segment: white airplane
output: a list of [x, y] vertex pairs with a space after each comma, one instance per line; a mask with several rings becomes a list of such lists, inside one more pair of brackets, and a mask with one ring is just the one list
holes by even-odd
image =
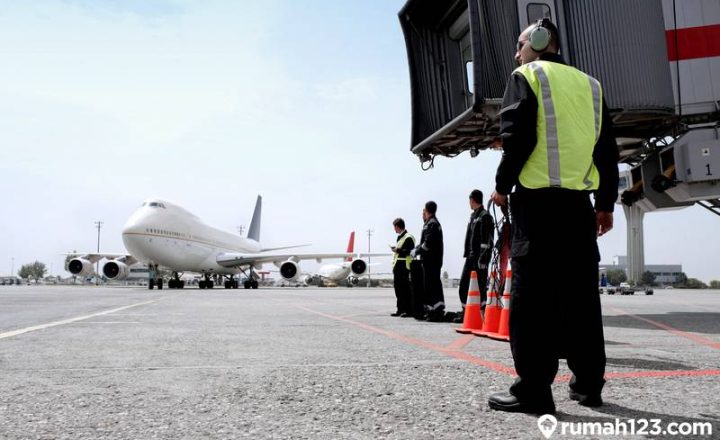
[[[319, 284], [319, 282], [328, 282], [336, 283], [345, 280], [351, 285], [357, 285], [359, 277], [366, 275], [369, 264], [364, 259], [360, 258], [347, 257], [343, 262], [335, 264], [325, 264], [320, 267], [315, 275], [306, 276], [304, 280], [306, 284]], [[355, 231], [351, 231], [346, 253], [353, 254], [354, 250]]]
[[[214, 287], [213, 277], [225, 277], [224, 288], [238, 288], [237, 274], [245, 275], [244, 287], [256, 289], [258, 285], [256, 271], [265, 263], [275, 263], [283, 279], [290, 282], [297, 281], [302, 276], [299, 267], [299, 261], [313, 259], [320, 262], [324, 259], [341, 258], [353, 258], [352, 253], [320, 253], [316, 254], [276, 253], [276, 251], [306, 246], [298, 245], [275, 248], [263, 248], [259, 241], [262, 204], [262, 198], [258, 196], [253, 216], [246, 237], [223, 231], [205, 224], [196, 216], [179, 206], [160, 199], [148, 199], [129, 218], [122, 231], [122, 239], [129, 254], [116, 254], [96, 253], [74, 254], [68, 265], [68, 269], [73, 275], [88, 276], [94, 273], [93, 264], [103, 259], [107, 259], [102, 269], [103, 275], [110, 279], [122, 279], [128, 276], [130, 265], [140, 262], [147, 264], [150, 269], [149, 289], [156, 286], [162, 290], [164, 280], [157, 274], [159, 266], [172, 270], [172, 276], [168, 283], [169, 288], [183, 288], [185, 283], [180, 278], [182, 271], [202, 273], [205, 278], [198, 283], [201, 289]], [[358, 254], [357, 259], [366, 256], [379, 256], [384, 254]]]

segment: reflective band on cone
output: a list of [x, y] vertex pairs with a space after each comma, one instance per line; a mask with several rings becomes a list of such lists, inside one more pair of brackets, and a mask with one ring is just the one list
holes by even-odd
[[488, 302], [486, 306], [484, 324], [481, 331], [473, 334], [488, 337], [490, 334], [498, 332], [500, 320], [500, 316], [502, 309], [497, 297], [496, 289], [493, 289], [488, 296]]
[[505, 286], [502, 299], [503, 307], [500, 316], [498, 332], [486, 335], [493, 339], [509, 342], [509, 322], [510, 316], [511, 294], [511, 289], [512, 271], [509, 267], [506, 271]]
[[[483, 329], [487, 324], [487, 317], [488, 319], [487, 311], [489, 306], [495, 302], [497, 302], [497, 297], [498, 279], [497, 274], [494, 270], [490, 272], [490, 277], [488, 280], [488, 302], [485, 306], [485, 312], [484, 316]], [[477, 330], [473, 330], [472, 334], [479, 336], [484, 336], [480, 333], [484, 330], [481, 328]]]
[[470, 278], [469, 290], [464, 313], [463, 326], [455, 329], [456, 332], [465, 334], [470, 333], [475, 330], [481, 329], [483, 325], [483, 321], [481, 313], [481, 300], [476, 271], [471, 271]]

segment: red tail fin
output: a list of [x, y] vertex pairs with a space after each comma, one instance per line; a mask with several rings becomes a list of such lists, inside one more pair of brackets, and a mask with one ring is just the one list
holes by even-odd
[[[350, 236], [347, 248], [347, 252], [349, 253], [353, 253], [354, 251], [354, 245], [355, 231], [352, 231], [350, 235]], [[354, 257], [350, 256], [346, 258], [346, 261], [352, 261]]]

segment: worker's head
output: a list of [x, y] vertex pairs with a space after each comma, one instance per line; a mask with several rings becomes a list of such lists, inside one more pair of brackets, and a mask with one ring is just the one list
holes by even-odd
[[529, 63], [538, 59], [544, 53], [558, 53], [560, 46], [559, 34], [556, 26], [549, 19], [545, 18], [530, 25], [522, 32], [518, 38], [515, 59], [520, 65]]
[[428, 201], [426, 203], [422, 213], [422, 217], [424, 221], [425, 221], [435, 216], [437, 209], [437, 204], [433, 201]]
[[483, 192], [477, 189], [475, 189], [470, 193], [469, 198], [469, 203], [472, 210], [478, 209], [478, 208], [482, 206], [483, 200]]
[[405, 230], [405, 223], [403, 219], [401, 218], [396, 218], [393, 222], [394, 229], [396, 233], [400, 233]]

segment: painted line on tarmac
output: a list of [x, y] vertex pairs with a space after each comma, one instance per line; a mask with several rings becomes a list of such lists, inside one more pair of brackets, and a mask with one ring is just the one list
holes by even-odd
[[471, 342], [477, 338], [477, 336], [472, 334], [464, 335], [453, 342], [446, 347], [449, 350], [459, 350], [463, 348]]
[[688, 339], [698, 344], [707, 346], [716, 349], [720, 349], [720, 343], [714, 341], [695, 334], [683, 331], [663, 323], [629, 313], [621, 309], [609, 306], [606, 307], [616, 312], [650, 324], [656, 327], [660, 328], [683, 338]]
[[450, 349], [431, 342], [411, 337], [360, 322], [338, 316], [332, 315], [317, 311], [301, 305], [295, 305], [296, 308], [333, 320], [349, 324], [368, 331], [380, 334], [393, 339], [430, 350], [458, 359], [466, 361], [475, 365], [485, 367], [491, 370], [513, 376], [516, 376], [514, 368], [510, 367], [494, 362], [481, 359], [456, 349]]
[[[610, 372], [605, 374], [605, 379], [621, 379], [644, 378], [661, 378], [684, 377], [699, 377], [720, 376], [720, 370], [683, 370], [655, 371], [650, 370], [648, 371], [624, 372]], [[562, 383], [570, 381], [572, 375], [560, 375], [555, 378], [555, 382]]]
[[88, 315], [81, 316], [64, 320], [52, 322], [48, 323], [7, 332], [0, 333], [0, 339], [7, 338], [34, 331], [41, 330], [57, 326], [64, 325], [80, 321], [99, 316], [110, 314], [119, 311], [154, 303], [160, 300], [156, 300], [148, 301], [103, 311]]

